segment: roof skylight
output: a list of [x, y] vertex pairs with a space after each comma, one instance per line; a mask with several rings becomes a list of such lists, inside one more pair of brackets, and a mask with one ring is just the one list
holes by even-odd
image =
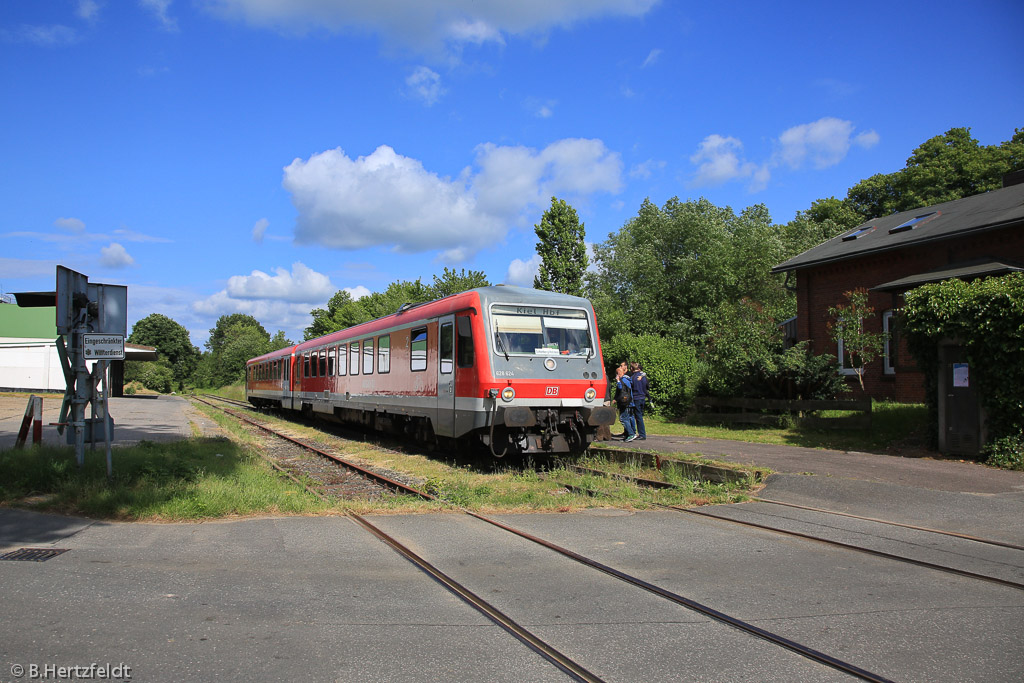
[[888, 233], [893, 234], [911, 230], [932, 219], [937, 216], [942, 212], [932, 212], [917, 216], [897, 226], [890, 229]]
[[841, 241], [851, 241], [870, 233], [875, 230], [875, 226], [864, 226], [853, 231], [843, 236]]

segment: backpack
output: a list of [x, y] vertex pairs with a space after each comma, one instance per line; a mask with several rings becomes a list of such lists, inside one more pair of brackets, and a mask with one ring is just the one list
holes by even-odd
[[617, 386], [617, 391], [615, 399], [620, 408], [624, 408], [630, 405], [633, 399], [631, 389], [627, 384], [623, 384], [619, 389]]

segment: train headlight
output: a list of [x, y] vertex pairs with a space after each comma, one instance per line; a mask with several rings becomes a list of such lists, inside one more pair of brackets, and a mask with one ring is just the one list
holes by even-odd
[[515, 390], [510, 386], [503, 388], [501, 393], [501, 397], [503, 401], [510, 402], [515, 398]]
[[585, 395], [585, 401], [591, 402], [595, 399], [597, 394], [596, 389], [591, 387], [586, 390]]

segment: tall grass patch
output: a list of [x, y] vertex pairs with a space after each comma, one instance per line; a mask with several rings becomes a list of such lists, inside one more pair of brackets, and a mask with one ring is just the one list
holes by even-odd
[[270, 467], [244, 446], [224, 439], [193, 438], [187, 440], [165, 443], [142, 442], [137, 446], [116, 448], [113, 453], [113, 479], [107, 481], [105, 455], [102, 450], [86, 451], [84, 467], [78, 468], [72, 449], [48, 447], [0, 452], [0, 504], [117, 520], [190, 520], [237, 515], [268, 514], [296, 514], [320, 511], [329, 507], [294, 484], [280, 478]]

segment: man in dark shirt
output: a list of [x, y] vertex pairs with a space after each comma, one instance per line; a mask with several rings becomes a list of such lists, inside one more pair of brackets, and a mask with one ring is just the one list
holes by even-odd
[[637, 438], [636, 427], [632, 412], [633, 401], [631, 396], [632, 392], [632, 384], [627, 369], [627, 365], [624, 361], [616, 370], [616, 389], [615, 400], [620, 413], [620, 420], [624, 428], [623, 441], [632, 441]]
[[648, 378], [639, 362], [632, 362], [630, 365], [633, 402], [633, 417], [635, 421], [636, 433], [639, 439], [646, 440], [647, 436], [643, 416], [648, 390]]

